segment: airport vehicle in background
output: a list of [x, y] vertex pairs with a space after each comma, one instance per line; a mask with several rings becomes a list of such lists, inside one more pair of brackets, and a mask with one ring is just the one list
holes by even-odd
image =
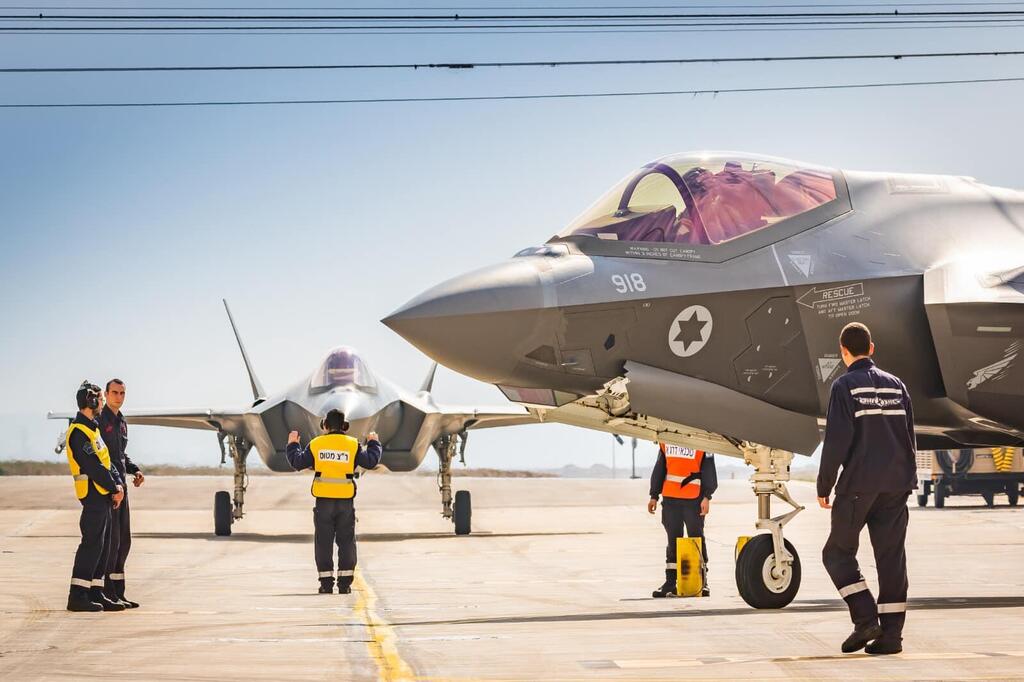
[[[418, 392], [407, 391], [373, 373], [356, 350], [342, 345], [331, 350], [313, 373], [286, 390], [269, 396], [257, 378], [226, 301], [223, 301], [245, 364], [253, 394], [252, 404], [239, 409], [121, 410], [128, 424], [149, 425], [211, 430], [217, 432], [222, 464], [229, 456], [234, 466], [234, 492], [217, 491], [214, 502], [215, 534], [230, 535], [232, 522], [243, 518], [247, 476], [246, 459], [254, 446], [267, 467], [278, 472], [292, 471], [285, 455], [288, 433], [297, 430], [305, 443], [321, 433], [320, 422], [330, 409], [341, 409], [351, 426], [348, 433], [362, 441], [369, 432], [377, 431], [383, 446], [382, 465], [391, 471], [411, 471], [420, 465], [432, 445], [439, 455], [439, 483], [443, 517], [453, 520], [456, 534], [471, 533], [471, 493], [464, 489], [451, 494], [451, 467], [455, 457], [464, 458], [469, 429], [536, 422], [536, 418], [514, 403], [492, 408], [438, 405], [431, 392], [437, 364], [433, 365]], [[50, 419], [73, 419], [74, 413], [48, 413]]]
[[988, 507], [994, 507], [996, 495], [1006, 495], [1009, 506], [1017, 506], [1024, 477], [1024, 459], [1020, 448], [1002, 447], [998, 448], [946, 450], [918, 453], [918, 478], [917, 503], [922, 507], [927, 505], [929, 496], [933, 494], [935, 508], [944, 508], [946, 498], [956, 495], [980, 495]]
[[[836, 339], [846, 322], [864, 321], [876, 335], [878, 364], [902, 377], [912, 391], [920, 450], [1021, 446], [1024, 442], [1024, 215], [1024, 192], [992, 187], [967, 177], [839, 170], [790, 160], [737, 153], [686, 153], [659, 159], [628, 175], [547, 244], [524, 249], [508, 261], [454, 278], [425, 292], [386, 318], [383, 322], [435, 360], [459, 372], [495, 385], [539, 418], [735, 456], [752, 465], [758, 529], [768, 531], [746, 542], [737, 558], [736, 576], [740, 594], [752, 607], [775, 608], [789, 604], [799, 588], [800, 562], [796, 550], [783, 536], [783, 528], [801, 509], [786, 490], [793, 453], [811, 454], [819, 443], [831, 382], [844, 369]], [[772, 517], [770, 498], [784, 500], [793, 510]], [[865, 410], [891, 409], [882, 394]]]

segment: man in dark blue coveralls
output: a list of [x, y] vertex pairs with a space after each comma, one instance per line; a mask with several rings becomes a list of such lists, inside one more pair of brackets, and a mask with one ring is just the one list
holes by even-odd
[[332, 408], [321, 422], [323, 434], [315, 438], [304, 448], [300, 444], [298, 431], [292, 431], [289, 435], [286, 455], [291, 466], [296, 470], [315, 469], [310, 493], [315, 497], [314, 516], [314, 551], [320, 584], [319, 593], [332, 594], [335, 583], [333, 553], [335, 543], [338, 549], [338, 566], [337, 579], [338, 593], [350, 594], [356, 565], [355, 520], [354, 507], [356, 468], [373, 469], [379, 464], [383, 448], [375, 432], [369, 433], [365, 447], [354, 438], [346, 435], [349, 425], [341, 411]]
[[[876, 367], [870, 356], [875, 352], [869, 329], [859, 322], [846, 325], [840, 335], [841, 356], [849, 371], [833, 383], [828, 407], [826, 431], [816, 489], [820, 506], [831, 510], [831, 533], [823, 549], [823, 564], [848, 607], [855, 629], [841, 647], [846, 654], [864, 648], [870, 654], [892, 654], [901, 652], [908, 588], [905, 543], [908, 521], [907, 499], [916, 485], [915, 437], [911, 399], [901, 379]], [[869, 590], [856, 559], [860, 533], [867, 525], [878, 571], [879, 593], [877, 603]], [[836, 494], [832, 505], [828, 501], [834, 485]]]

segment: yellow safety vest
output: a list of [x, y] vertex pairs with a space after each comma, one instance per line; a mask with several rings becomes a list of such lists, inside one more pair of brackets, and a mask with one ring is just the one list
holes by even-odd
[[355, 484], [353, 479], [356, 455], [359, 449], [359, 442], [354, 438], [341, 434], [326, 434], [314, 438], [309, 445], [314, 461], [315, 473], [311, 489], [312, 496], [320, 498], [349, 499], [355, 497]]
[[[88, 492], [89, 477], [81, 472], [79, 464], [73, 456], [70, 444], [71, 435], [76, 430], [81, 430], [91, 442], [92, 446], [102, 465], [109, 470], [111, 469], [111, 462], [108, 449], [100, 434], [99, 429], [92, 429], [80, 423], [72, 423], [67, 431], [65, 443], [67, 444], [66, 451], [71, 474], [74, 481], [75, 492], [78, 499], [84, 499]], [[110, 491], [93, 482], [97, 491], [106, 496]]]

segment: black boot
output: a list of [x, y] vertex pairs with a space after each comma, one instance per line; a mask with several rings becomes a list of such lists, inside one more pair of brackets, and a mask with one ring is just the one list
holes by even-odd
[[112, 585], [114, 597], [112, 597], [112, 600], [121, 602], [126, 608], [130, 609], [139, 608], [139, 603], [127, 599], [124, 594], [125, 590], [125, 580], [117, 580], [115, 581], [110, 581]]
[[902, 641], [900, 636], [893, 636], [883, 633], [880, 637], [865, 647], [866, 653], [873, 655], [887, 655], [902, 653]]
[[841, 649], [843, 653], [851, 653], [859, 650], [878, 638], [882, 635], [882, 628], [875, 622], [868, 622], [868, 623], [856, 626], [854, 630], [842, 644]]
[[320, 594], [329, 594], [333, 593], [334, 587], [334, 578], [320, 578], [320, 586], [318, 592]]
[[656, 598], [675, 597], [677, 596], [676, 587], [676, 582], [673, 578], [672, 580], [666, 580], [664, 584], [652, 592], [652, 597]]
[[104, 609], [99, 603], [95, 603], [90, 597], [90, 593], [87, 588], [75, 586], [71, 586], [67, 604], [67, 610], [75, 612], [99, 612]]
[[113, 601], [104, 596], [101, 588], [99, 586], [90, 588], [90, 597], [93, 602], [95, 602], [101, 606], [103, 611], [109, 611], [114, 612], [119, 611], [123, 611], [127, 608], [118, 601]]
[[352, 591], [351, 584], [346, 584], [338, 583], [338, 594], [350, 594]]

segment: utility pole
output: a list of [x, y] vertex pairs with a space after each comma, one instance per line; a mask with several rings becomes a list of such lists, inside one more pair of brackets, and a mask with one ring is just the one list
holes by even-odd
[[616, 443], [620, 444], [620, 445], [624, 444], [623, 439], [617, 434], [613, 433], [612, 450], [612, 478], [615, 479], [616, 477]]

